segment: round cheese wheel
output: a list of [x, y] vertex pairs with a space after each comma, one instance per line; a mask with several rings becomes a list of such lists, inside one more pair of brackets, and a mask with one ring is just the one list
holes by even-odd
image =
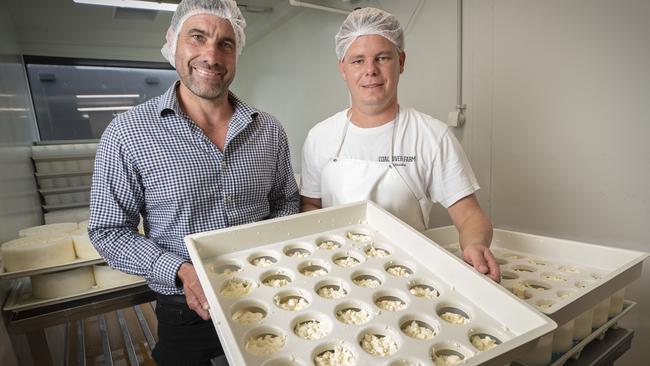
[[69, 296], [81, 293], [90, 290], [95, 284], [92, 268], [88, 266], [64, 271], [33, 276], [31, 277], [32, 293], [32, 297], [40, 299], [51, 299]]
[[98, 264], [93, 266], [93, 270], [96, 282], [97, 285], [102, 288], [106, 288], [118, 286], [140, 281], [142, 278], [138, 276], [125, 273], [111, 268], [105, 264]]
[[19, 232], [19, 237], [35, 236], [52, 235], [56, 235], [69, 233], [79, 228], [77, 223], [57, 223], [55, 224], [42, 225], [21, 229]]
[[81, 229], [87, 230], [88, 225], [89, 221], [90, 220], [86, 220], [78, 222], [78, 226], [80, 230]]
[[74, 231], [70, 234], [72, 238], [75, 252], [77, 257], [83, 259], [97, 259], [102, 258], [95, 248], [91, 243], [86, 228], [80, 229]]
[[31, 236], [17, 239], [4, 243], [0, 248], [4, 256], [5, 269], [9, 272], [26, 270], [31, 269], [64, 264], [72, 262], [76, 259], [71, 235], [59, 235], [57, 236]]

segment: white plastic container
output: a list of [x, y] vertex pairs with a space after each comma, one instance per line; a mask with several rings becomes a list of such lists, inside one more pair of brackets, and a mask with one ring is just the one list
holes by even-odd
[[[258, 365], [291, 359], [300, 364], [313, 364], [316, 357], [321, 357], [341, 346], [347, 349], [358, 365], [367, 365], [379, 362], [388, 365], [406, 359], [416, 363], [431, 364], [432, 358], [453, 355], [464, 357], [465, 365], [503, 365], [525, 354], [538, 338], [554, 329], [555, 323], [529, 306], [514, 299], [502, 288], [442, 249], [432, 244], [422, 235], [372, 203], [358, 203], [310, 212], [217, 231], [188, 235], [185, 240], [210, 306], [210, 312], [230, 365]], [[308, 320], [319, 320], [328, 333], [324, 338], [312, 340], [302, 339], [294, 327]], [[268, 334], [277, 335], [277, 344], [282, 343], [281, 351], [261, 356], [247, 350], [246, 344], [257, 344]], [[394, 340], [393, 347], [388, 347], [390, 355], [374, 356], [361, 345]], [[491, 335], [499, 344], [490, 350], [480, 351], [472, 344], [471, 338]], [[259, 322], [251, 324], [236, 323], [245, 309], [265, 316]], [[464, 316], [470, 320], [465, 324], [453, 324], [443, 319], [454, 319], [445, 312]], [[361, 324], [346, 324], [341, 321], [350, 315], [366, 321]], [[371, 279], [381, 282], [379, 287], [361, 287], [362, 281]], [[436, 337], [427, 340], [427, 329], [435, 331]], [[373, 239], [372, 249], [363, 239]], [[414, 333], [426, 339], [414, 339]], [[298, 311], [287, 310], [298, 306]]]

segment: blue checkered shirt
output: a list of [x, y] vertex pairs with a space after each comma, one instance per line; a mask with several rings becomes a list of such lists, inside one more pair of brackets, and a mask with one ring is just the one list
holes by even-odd
[[[298, 190], [290, 163], [290, 156], [287, 137], [280, 123], [269, 114], [249, 107], [230, 92], [229, 99], [235, 110], [229, 125], [223, 153], [219, 150], [194, 122], [180, 109], [176, 93], [178, 82], [164, 94], [135, 107], [115, 118], [103, 133], [97, 151], [92, 182], [89, 225], [88, 230], [92, 243], [111, 267], [144, 277], [152, 290], [164, 294], [183, 294], [182, 287], [177, 286], [176, 275], [181, 263], [191, 260], [182, 238], [188, 234], [218, 229], [296, 213], [299, 208]], [[143, 217], [145, 236], [138, 235], [139, 214]]]

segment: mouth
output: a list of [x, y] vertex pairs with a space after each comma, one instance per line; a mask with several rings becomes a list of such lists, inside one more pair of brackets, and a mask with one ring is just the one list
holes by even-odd
[[366, 84], [362, 85], [363, 88], [368, 89], [374, 89], [382, 87], [385, 84], [381, 83], [369, 83], [371, 84]]
[[215, 70], [207, 69], [206, 68], [193, 66], [192, 69], [200, 76], [206, 78], [219, 78], [223, 73], [223, 72]]

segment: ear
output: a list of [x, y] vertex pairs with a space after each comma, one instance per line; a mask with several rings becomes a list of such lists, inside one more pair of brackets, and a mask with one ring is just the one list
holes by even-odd
[[399, 53], [400, 72], [400, 74], [403, 73], [405, 67], [405, 63], [406, 55], [404, 51], [403, 51]]
[[340, 60], [338, 64], [339, 71], [341, 76], [344, 81], [347, 81], [346, 76], [344, 69], [344, 67], [345, 65], [343, 60]]

